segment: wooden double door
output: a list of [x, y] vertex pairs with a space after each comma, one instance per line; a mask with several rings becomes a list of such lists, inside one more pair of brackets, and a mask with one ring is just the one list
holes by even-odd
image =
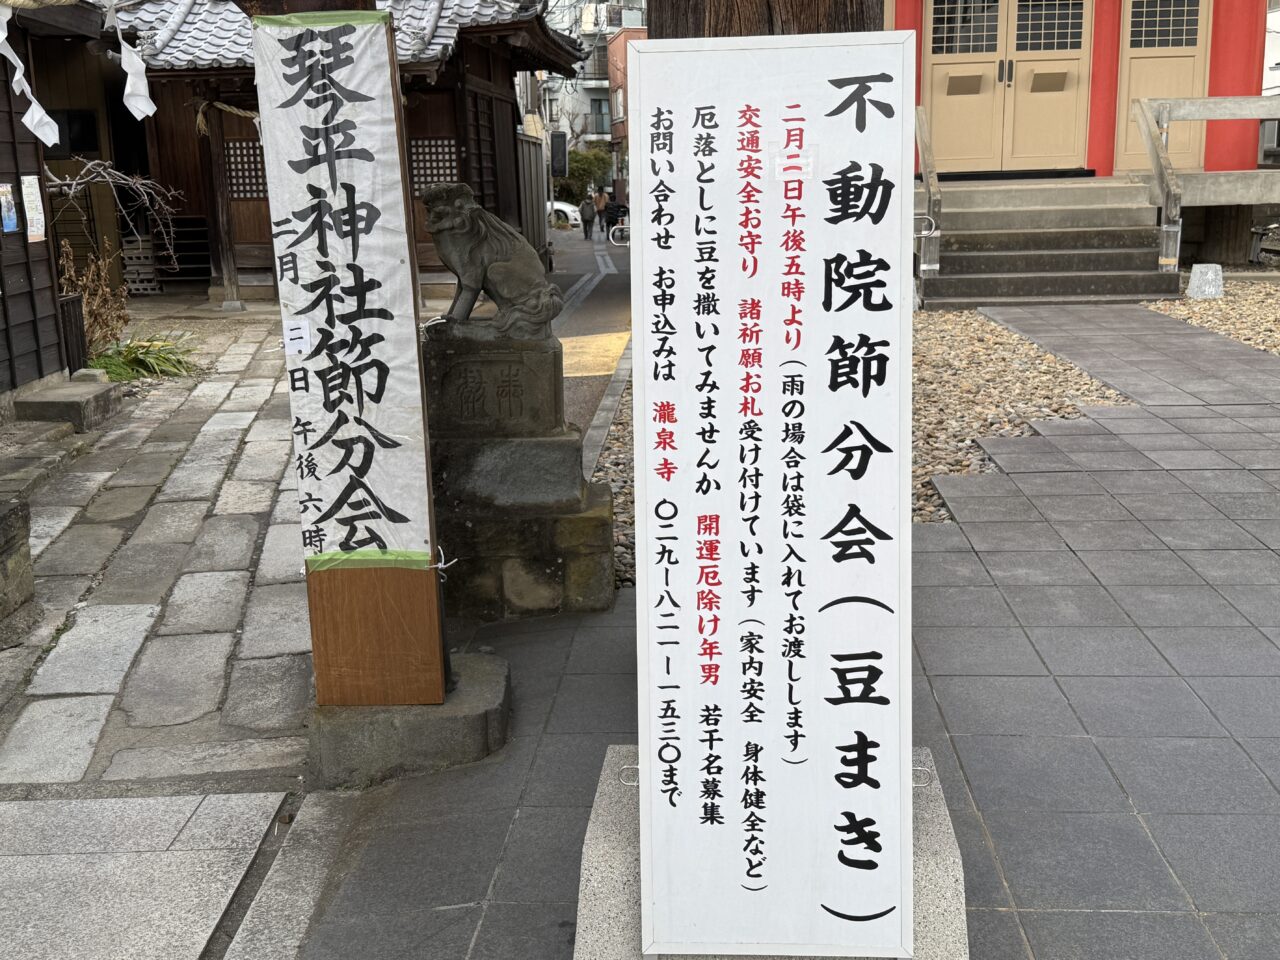
[[939, 171], [1055, 170], [1085, 166], [1093, 4], [1087, 0], [925, 0], [923, 94]]

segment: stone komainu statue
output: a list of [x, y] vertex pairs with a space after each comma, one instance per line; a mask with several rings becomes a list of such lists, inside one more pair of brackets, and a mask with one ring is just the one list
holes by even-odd
[[459, 183], [430, 184], [422, 194], [427, 213], [427, 224], [442, 263], [458, 277], [458, 291], [444, 318], [461, 322], [468, 320], [482, 290], [499, 308], [492, 322], [498, 333], [517, 339], [540, 339], [550, 335], [551, 322], [562, 310], [563, 297], [559, 287], [546, 281], [544, 267], [535, 250], [519, 232], [478, 205], [469, 186]]

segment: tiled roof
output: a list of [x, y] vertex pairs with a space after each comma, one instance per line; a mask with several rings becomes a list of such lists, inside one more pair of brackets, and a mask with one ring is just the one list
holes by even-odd
[[[121, 30], [138, 35], [137, 47], [149, 66], [160, 69], [195, 69], [251, 66], [253, 61], [251, 27], [248, 17], [230, 0], [147, 0], [118, 10]], [[378, 9], [390, 9], [396, 25], [397, 51], [401, 63], [441, 64], [451, 56], [460, 28], [495, 25], [538, 19], [546, 3], [517, 0], [377, 0]]]

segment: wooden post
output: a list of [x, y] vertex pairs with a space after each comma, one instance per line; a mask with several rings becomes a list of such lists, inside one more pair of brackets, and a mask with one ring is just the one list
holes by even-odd
[[229, 190], [229, 179], [227, 173], [222, 111], [211, 105], [205, 109], [205, 117], [208, 129], [208, 141], [211, 173], [213, 186], [214, 218], [216, 225], [216, 240], [222, 280], [223, 298], [222, 309], [226, 311], [241, 311], [245, 309], [241, 299], [238, 272], [234, 249], [234, 234], [231, 217]]
[[883, 0], [650, 0], [648, 7], [648, 36], [654, 39], [875, 31], [883, 28]]

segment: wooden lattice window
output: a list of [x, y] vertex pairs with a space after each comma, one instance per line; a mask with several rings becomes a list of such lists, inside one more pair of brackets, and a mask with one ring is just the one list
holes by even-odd
[[224, 149], [228, 183], [228, 197], [233, 200], [263, 199], [267, 197], [267, 189], [263, 153], [260, 141], [253, 139], [227, 139], [224, 143]]
[[1197, 45], [1199, 32], [1200, 0], [1132, 0], [1130, 26], [1130, 48], [1193, 47]]
[[1084, 0], [1019, 0], [1017, 7], [1016, 35], [1015, 42], [1017, 51], [1081, 50], [1083, 44]]
[[458, 178], [457, 145], [453, 138], [416, 138], [409, 140], [409, 157], [412, 186], [415, 195], [419, 194], [428, 184], [444, 182], [456, 182]]
[[934, 0], [932, 12], [932, 53], [939, 54], [995, 53], [999, 46], [999, 0]]

